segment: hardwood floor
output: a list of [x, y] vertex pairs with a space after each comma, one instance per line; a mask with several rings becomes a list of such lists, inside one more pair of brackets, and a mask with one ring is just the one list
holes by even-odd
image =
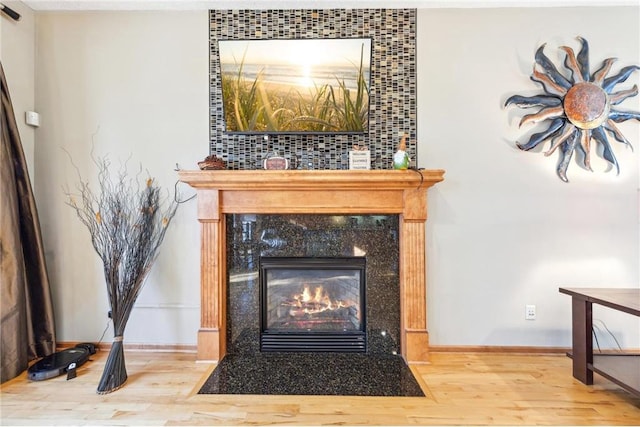
[[213, 365], [195, 362], [195, 354], [127, 351], [126, 356], [129, 379], [122, 389], [106, 395], [96, 395], [96, 389], [106, 358], [106, 352], [100, 352], [78, 370], [78, 377], [68, 382], [65, 375], [43, 381], [32, 382], [26, 379], [26, 373], [0, 386], [1, 425], [286, 425], [534, 425], [640, 425], [640, 400], [597, 374], [593, 387], [584, 385], [571, 377], [571, 361], [562, 354], [534, 355], [493, 353], [431, 353], [431, 364], [411, 366], [429, 397], [422, 398], [291, 396], [197, 395], [199, 387], [213, 369]]

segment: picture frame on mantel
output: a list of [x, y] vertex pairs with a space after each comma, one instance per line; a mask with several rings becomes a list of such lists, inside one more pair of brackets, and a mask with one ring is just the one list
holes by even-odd
[[349, 150], [349, 170], [367, 170], [371, 169], [371, 155], [369, 150]]

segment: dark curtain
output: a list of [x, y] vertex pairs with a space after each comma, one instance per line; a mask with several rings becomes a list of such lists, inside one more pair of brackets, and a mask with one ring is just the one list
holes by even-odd
[[0, 226], [1, 300], [0, 351], [1, 365], [0, 382], [4, 382], [17, 376], [27, 368], [29, 361], [55, 353], [55, 331], [53, 309], [48, 276], [45, 261], [40, 226], [23, 150], [2, 64], [0, 64], [2, 101], [1, 106], [1, 138], [2, 148], [0, 152]]

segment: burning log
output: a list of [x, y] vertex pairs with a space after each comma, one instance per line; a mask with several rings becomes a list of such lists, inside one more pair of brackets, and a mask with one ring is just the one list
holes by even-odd
[[303, 318], [330, 319], [347, 319], [351, 316], [349, 315], [356, 309], [352, 306], [348, 307], [341, 307], [333, 310], [325, 309], [326, 310], [311, 309], [303, 307], [292, 307], [287, 311], [288, 316], [296, 319]]

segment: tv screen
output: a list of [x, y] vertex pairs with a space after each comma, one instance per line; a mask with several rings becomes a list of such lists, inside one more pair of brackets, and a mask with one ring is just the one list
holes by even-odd
[[341, 39], [218, 40], [220, 59], [225, 131], [232, 133], [367, 133], [369, 124], [369, 100], [371, 57], [371, 38]]

